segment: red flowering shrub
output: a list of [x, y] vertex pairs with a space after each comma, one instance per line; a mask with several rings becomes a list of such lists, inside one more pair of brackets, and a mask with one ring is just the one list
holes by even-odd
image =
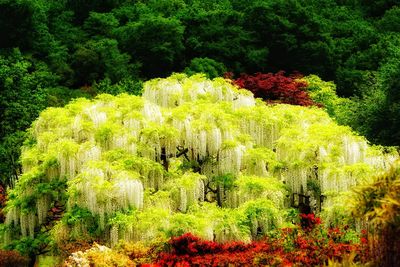
[[[88, 253], [86, 258], [91, 262], [109, 264], [116, 262], [125, 262], [133, 266], [152, 267], [177, 266], [277, 266], [285, 267], [293, 266], [324, 266], [329, 262], [340, 262], [344, 260], [363, 264], [369, 261], [367, 252], [370, 242], [366, 231], [362, 231], [361, 234], [352, 233], [352, 237], [359, 237], [360, 241], [346, 237], [346, 230], [348, 233], [348, 225], [338, 228], [324, 229], [320, 219], [312, 214], [302, 214], [303, 224], [299, 223], [296, 227], [277, 230], [269, 237], [265, 237], [265, 239], [249, 243], [237, 242], [220, 243], [204, 240], [190, 233], [171, 238], [167, 243], [158, 241], [148, 247], [141, 244], [121, 244], [117, 251], [105, 250], [106, 253]], [[76, 256], [79, 260], [80, 254]]]
[[211, 241], [206, 241], [194, 236], [190, 232], [179, 237], [172, 238], [169, 243], [171, 248], [169, 253], [160, 253], [157, 263], [162, 266], [227, 266], [231, 264], [243, 266], [253, 266], [253, 260], [257, 254], [263, 253], [267, 253], [271, 250], [269, 244], [265, 242], [253, 242], [248, 244], [241, 242], [231, 242], [223, 244]]
[[251, 91], [255, 96], [263, 99], [269, 102], [277, 102], [305, 106], [318, 105], [312, 101], [308, 93], [304, 90], [307, 86], [307, 84], [295, 79], [299, 78], [299, 75], [295, 76], [285, 76], [283, 70], [275, 74], [269, 73], [266, 74], [262, 73], [257, 73], [254, 75], [243, 74], [232, 82], [242, 88], [245, 88]]
[[6, 202], [6, 191], [3, 185], [0, 184], [0, 223], [3, 223], [5, 218], [3, 211], [4, 206], [5, 208]]
[[316, 216], [312, 213], [308, 214], [300, 214], [300, 221], [302, 229], [306, 231], [310, 231], [316, 227], [314, 226], [321, 224], [321, 219], [318, 217], [314, 217]]
[[366, 235], [361, 235], [361, 243], [352, 243], [348, 241], [342, 241], [345, 233], [344, 229], [335, 228], [326, 230], [322, 227], [320, 218], [314, 216], [314, 214], [301, 214], [302, 223], [296, 228], [288, 228], [277, 231], [275, 236], [261, 241], [254, 241], [248, 244], [241, 242], [230, 242], [222, 244], [211, 241], [206, 241], [189, 233], [171, 239], [168, 244], [169, 249], [159, 254], [154, 266], [271, 266], [320, 266], [328, 262], [328, 260], [336, 260], [340, 261], [354, 252], [356, 256], [355, 260], [361, 262], [367, 262], [366, 252], [367, 250], [367, 244]]
[[176, 255], [201, 255], [218, 252], [222, 249], [222, 245], [218, 244], [218, 243], [206, 241], [202, 241], [200, 238], [195, 236], [190, 233], [187, 233], [181, 236], [173, 238], [169, 242], [173, 250]]

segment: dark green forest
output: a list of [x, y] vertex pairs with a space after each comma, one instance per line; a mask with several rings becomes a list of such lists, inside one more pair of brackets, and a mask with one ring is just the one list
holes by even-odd
[[289, 74], [298, 72], [304, 75], [315, 74], [327, 81], [335, 81], [338, 95], [352, 100], [345, 122], [373, 143], [387, 145], [400, 145], [400, 9], [398, 0], [324, 0], [320, 1], [290, 0], [247, 1], [237, 0], [164, 0], [134, 1], [112, 0], [101, 1], [91, 0], [36, 1], [20, 0], [1, 0], [0, 5], [0, 65], [0, 108], [0, 173], [3, 184], [10, 184], [21, 172], [18, 160], [21, 145], [24, 139], [24, 132], [43, 109], [49, 106], [63, 106], [72, 98], [80, 96], [90, 97], [103, 92], [114, 94], [125, 92], [140, 94], [142, 81], [155, 77], [166, 77], [175, 72], [204, 72], [212, 77], [221, 76], [226, 72], [231, 72], [235, 75], [284, 71]]

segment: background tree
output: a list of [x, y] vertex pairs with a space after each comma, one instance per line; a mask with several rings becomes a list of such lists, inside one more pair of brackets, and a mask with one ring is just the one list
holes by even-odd
[[189, 75], [192, 75], [196, 73], [204, 73], [209, 78], [214, 78], [223, 76], [226, 72], [227, 70], [225, 66], [223, 64], [212, 59], [206, 58], [196, 58], [192, 59], [189, 66], [185, 68], [184, 72]]
[[89, 41], [76, 50], [72, 57], [72, 64], [75, 74], [75, 86], [90, 85], [95, 81], [99, 81], [105, 78], [109, 79], [114, 83], [115, 83], [123, 79], [127, 79], [134, 76], [135, 72], [137, 71], [133, 65], [129, 63], [130, 57], [125, 53], [120, 52], [117, 41], [113, 39], [105, 39], [93, 40]]
[[35, 65], [31, 62], [23, 57], [19, 50], [15, 49], [7, 56], [0, 56], [0, 104], [1, 108], [0, 119], [0, 152], [0, 166], [1, 182], [5, 185], [10, 186], [18, 177], [21, 173], [20, 162], [19, 164], [20, 147], [24, 141], [25, 137], [25, 130], [46, 106], [47, 93], [45, 88], [56, 85], [57, 78], [45, 66]]
[[117, 40], [121, 43], [121, 47], [126, 51], [136, 60], [141, 63], [141, 74], [146, 77], [154, 77], [163, 76], [180, 66], [180, 61], [184, 47], [183, 44], [183, 35], [184, 29], [179, 20], [172, 18], [165, 18], [160, 16], [146, 15], [139, 18], [138, 22], [130, 22], [116, 30], [116, 34]]

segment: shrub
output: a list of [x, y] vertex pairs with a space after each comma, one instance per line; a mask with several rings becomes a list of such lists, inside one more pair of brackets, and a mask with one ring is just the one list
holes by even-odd
[[307, 86], [307, 82], [297, 79], [300, 75], [285, 76], [285, 72], [281, 71], [275, 74], [271, 73], [263, 74], [265, 73], [257, 73], [254, 75], [243, 74], [232, 82], [242, 88], [245, 88], [249, 90], [257, 97], [269, 102], [274, 102], [305, 106], [317, 105], [310, 97], [305, 89]]
[[[371, 255], [379, 266], [396, 266], [400, 260], [400, 196], [400, 165], [397, 161], [393, 168], [385, 173], [375, 178], [373, 183], [360, 186], [355, 189], [355, 199], [353, 211], [355, 216], [365, 219], [368, 223], [370, 230], [368, 234], [373, 237], [370, 240]], [[363, 243], [367, 243], [367, 239], [363, 237]]]
[[118, 267], [135, 266], [133, 262], [127, 256], [110, 249], [110, 248], [96, 244], [94, 244], [92, 248], [89, 249], [84, 252], [80, 251], [73, 253], [67, 260], [64, 264], [64, 266], [69, 267], [88, 266], [101, 267], [114, 266]]
[[6, 202], [6, 191], [2, 185], [0, 185], [0, 223], [3, 223], [5, 218], [3, 210], [4, 206], [5, 208]]
[[249, 243], [237, 242], [218, 243], [216, 242], [203, 240], [189, 233], [176, 237], [171, 238], [164, 251], [160, 253], [155, 263], [159, 266], [264, 266], [313, 266], [322, 265], [330, 261], [342, 261], [350, 258], [354, 262], [366, 263], [366, 254], [368, 241], [365, 235], [361, 236], [360, 242], [351, 243], [353, 242], [345, 239], [346, 229], [332, 228], [334, 229], [324, 229], [320, 219], [313, 214], [301, 214], [301, 223], [293, 228], [287, 228], [274, 231], [269, 238]]
[[15, 251], [10, 251], [0, 250], [0, 266], [15, 267], [20, 267], [29, 266], [29, 258], [23, 256], [17, 252]]
[[209, 78], [214, 78], [222, 76], [226, 71], [226, 68], [223, 63], [218, 62], [212, 59], [206, 57], [204, 58], [193, 58], [190, 63], [190, 65], [186, 68], [185, 68], [184, 72], [189, 75], [193, 75], [197, 73], [203, 73]]
[[318, 217], [314, 217], [316, 216], [312, 213], [310, 214], [300, 214], [300, 221], [302, 229], [306, 231], [310, 231], [316, 227], [317, 225], [321, 224], [321, 219]]

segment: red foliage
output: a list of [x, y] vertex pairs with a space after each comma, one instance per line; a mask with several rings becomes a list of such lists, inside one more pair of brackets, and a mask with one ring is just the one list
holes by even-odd
[[254, 241], [250, 243], [236, 242], [230, 242], [222, 244], [211, 241], [206, 241], [189, 233], [171, 239], [168, 244], [169, 249], [159, 254], [156, 263], [152, 266], [315, 266], [322, 265], [330, 259], [340, 260], [345, 256], [355, 251], [358, 261], [365, 262], [367, 259], [366, 255], [367, 247], [366, 235], [362, 235], [361, 244], [354, 244], [341, 242], [345, 229], [334, 228], [326, 230], [322, 228], [320, 218], [314, 216], [314, 214], [302, 214], [301, 217], [303, 221], [300, 228], [288, 228], [280, 230], [275, 238], [267, 239], [260, 241]]
[[321, 224], [321, 219], [318, 217], [314, 217], [316, 216], [312, 213], [308, 214], [300, 214], [300, 221], [302, 229], [306, 231], [310, 231], [314, 229], [317, 225]]
[[230, 264], [245, 266], [253, 266], [253, 260], [257, 254], [271, 251], [270, 250], [270, 246], [265, 242], [253, 242], [248, 244], [241, 242], [231, 242], [223, 244], [211, 241], [205, 241], [189, 233], [188, 233], [178, 237], [172, 238], [169, 243], [172, 251], [160, 253], [157, 263], [161, 266], [226, 266]]
[[58, 202], [56, 202], [53, 207], [48, 210], [47, 219], [48, 224], [56, 222], [54, 221], [59, 221], [62, 217], [65, 210], [65, 206]]
[[318, 105], [312, 101], [308, 94], [304, 89], [308, 86], [305, 82], [301, 82], [295, 79], [302, 77], [299, 75], [285, 76], [283, 70], [275, 74], [271, 73], [263, 74], [265, 73], [257, 73], [254, 75], [243, 74], [237, 79], [232, 82], [242, 88], [245, 88], [249, 90], [257, 97], [269, 102], [287, 103], [288, 104], [305, 106]]
[[5, 216], [3, 212], [3, 209], [6, 205], [6, 197], [7, 199], [6, 190], [5, 191], [4, 186], [0, 184], [0, 223], [3, 223], [5, 219]]

